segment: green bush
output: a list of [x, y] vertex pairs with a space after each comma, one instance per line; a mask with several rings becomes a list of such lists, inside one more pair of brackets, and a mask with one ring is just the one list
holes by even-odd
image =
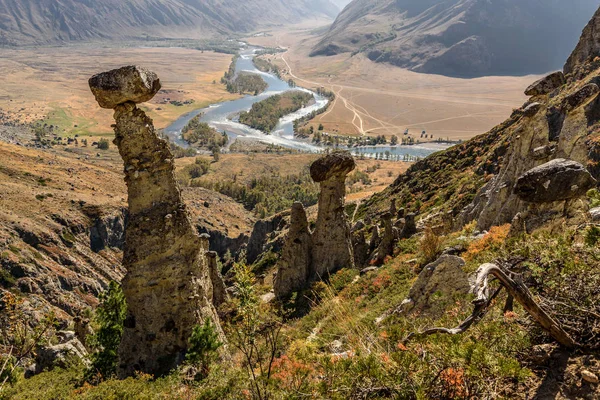
[[110, 146], [108, 139], [100, 139], [98, 143], [97, 148], [101, 150], [108, 150]]

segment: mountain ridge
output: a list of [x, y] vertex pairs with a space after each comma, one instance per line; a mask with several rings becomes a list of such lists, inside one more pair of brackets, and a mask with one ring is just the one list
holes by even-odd
[[340, 14], [328, 32], [313, 49], [311, 56], [330, 55], [348, 52], [366, 54], [372, 61], [388, 63], [418, 72], [439, 74], [460, 77], [475, 77], [489, 75], [522, 75], [542, 73], [559, 68], [577, 42], [581, 30], [600, 3], [595, 0], [577, 0], [576, 5], [552, 0], [551, 4], [537, 0], [522, 2], [514, 0], [491, 1], [477, 0], [429, 0], [425, 1], [405, 0], [354, 0]]
[[227, 36], [236, 33], [247, 33], [263, 27], [296, 22], [309, 18], [319, 17], [334, 18], [338, 11], [337, 7], [328, 1], [310, 0], [252, 0], [241, 3], [231, 0], [218, 1], [214, 0], [132, 0], [125, 2], [114, 0], [0, 0], [0, 44], [18, 45], [23, 44], [42, 44], [62, 42], [93, 40], [138, 39], [150, 36], [164, 38], [208, 39]]

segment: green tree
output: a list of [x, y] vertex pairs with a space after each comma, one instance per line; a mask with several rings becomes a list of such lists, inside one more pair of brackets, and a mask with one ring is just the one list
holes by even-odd
[[217, 351], [224, 344], [219, 341], [219, 337], [214, 327], [209, 318], [206, 318], [204, 324], [194, 326], [192, 333], [189, 339], [189, 345], [186, 357], [187, 362], [196, 365], [200, 368], [200, 379], [205, 378], [208, 374], [210, 370], [210, 366], [218, 357]]
[[392, 135], [391, 138], [391, 144], [392, 146], [396, 146], [398, 143], [398, 137], [396, 135]]
[[318, 127], [319, 132], [320, 131], [323, 131], [324, 129], [324, 127], [322, 123], [320, 123]]
[[111, 281], [108, 290], [99, 296], [100, 303], [96, 311], [95, 320], [98, 326], [97, 330], [91, 338], [90, 343], [96, 350], [91, 357], [92, 364], [88, 372], [88, 380], [96, 378], [104, 379], [111, 378], [116, 372], [118, 357], [117, 353], [123, 332], [123, 325], [126, 315], [126, 301], [122, 289], [118, 283]]
[[99, 150], [100, 149], [103, 150], [108, 150], [110, 146], [109, 141], [106, 139], [100, 139], [97, 146]]

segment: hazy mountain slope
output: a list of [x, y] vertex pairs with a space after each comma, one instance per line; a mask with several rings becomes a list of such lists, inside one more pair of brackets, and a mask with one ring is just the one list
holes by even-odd
[[465, 77], [492, 75], [516, 75], [546, 72], [560, 67], [577, 42], [582, 28], [600, 4], [600, 0], [576, 0], [570, 2], [552, 0], [354, 0], [338, 17], [330, 30], [316, 46], [312, 55], [328, 55], [343, 52], [363, 52], [371, 59], [378, 62], [386, 62], [415, 71]]
[[263, 26], [297, 22], [305, 19], [319, 16], [333, 18], [338, 14], [338, 8], [327, 0], [250, 0], [242, 2], [234, 0], [35, 0], [0, 0], [0, 42], [16, 44], [29, 43], [49, 43], [59, 41], [133, 38], [146, 36], [206, 38], [212, 36], [229, 34], [233, 32], [247, 32]]

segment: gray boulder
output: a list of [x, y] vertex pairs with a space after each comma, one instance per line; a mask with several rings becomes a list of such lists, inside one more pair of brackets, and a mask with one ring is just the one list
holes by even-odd
[[148, 101], [160, 90], [161, 86], [158, 76], [153, 72], [138, 66], [128, 66], [95, 75], [89, 79], [89, 86], [97, 101], [102, 108], [113, 109], [117, 106], [127, 102], [140, 103]]
[[600, 88], [594, 83], [589, 83], [584, 86], [576, 92], [566, 98], [565, 102], [570, 109], [574, 109], [577, 108], [593, 98], [600, 92]]
[[417, 280], [411, 288], [407, 297], [396, 311], [400, 313], [414, 313], [418, 312], [434, 318], [442, 315], [448, 305], [454, 302], [455, 296], [465, 297], [471, 290], [468, 276], [462, 269], [466, 262], [460, 257], [449, 255], [443, 255], [439, 259], [432, 263], [427, 265], [419, 275]]
[[535, 82], [526, 89], [525, 93], [527, 96], [531, 96], [544, 95], [553, 92], [553, 91], [566, 83], [565, 77], [562, 71], [557, 71], [546, 76]]
[[[87, 351], [82, 343], [78, 339], [74, 338], [66, 342], [61, 344], [50, 346], [45, 346], [38, 348], [35, 361], [35, 374], [58, 367], [61, 368], [68, 368], [74, 362], [80, 361], [87, 365], [89, 364]], [[73, 332], [73, 338], [75, 335]]]
[[600, 207], [597, 207], [590, 210], [589, 209], [589, 213], [593, 222], [600, 222]]
[[597, 182], [585, 168], [582, 164], [571, 160], [561, 159], [556, 159], [530, 170], [518, 178], [517, 182], [514, 188], [514, 193], [523, 201], [534, 203], [547, 203], [566, 200], [586, 195], [588, 190], [596, 186]]

